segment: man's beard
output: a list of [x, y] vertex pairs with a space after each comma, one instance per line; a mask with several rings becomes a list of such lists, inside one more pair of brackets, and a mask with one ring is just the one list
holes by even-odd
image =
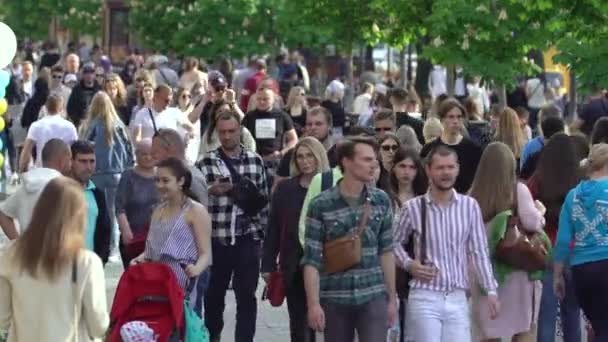
[[436, 186], [434, 187], [441, 191], [448, 191], [454, 188], [455, 180], [452, 180], [448, 187], [441, 184], [441, 182], [437, 182], [433, 181], [433, 185]]

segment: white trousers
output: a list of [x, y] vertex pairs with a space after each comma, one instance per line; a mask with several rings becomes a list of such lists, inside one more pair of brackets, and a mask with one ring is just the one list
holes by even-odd
[[471, 342], [471, 329], [469, 307], [467, 300], [465, 291], [461, 290], [457, 290], [450, 292], [444, 292], [416, 289], [412, 289], [409, 295], [406, 317], [408, 334], [412, 337], [415, 342]]

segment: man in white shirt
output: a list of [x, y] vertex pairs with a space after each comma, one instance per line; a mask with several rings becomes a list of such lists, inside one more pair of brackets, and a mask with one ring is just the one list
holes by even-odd
[[50, 139], [57, 138], [65, 142], [68, 146], [73, 142], [79, 139], [76, 128], [73, 123], [62, 117], [61, 113], [63, 112], [64, 104], [62, 97], [56, 94], [51, 94], [47, 100], [46, 105], [48, 115], [36, 121], [30, 126], [19, 160], [19, 170], [23, 172], [27, 171], [32, 154], [32, 150], [35, 145], [36, 149], [36, 167], [42, 167], [42, 151], [45, 145]]
[[[0, 225], [4, 233], [11, 240], [16, 239], [29, 225], [34, 207], [43, 189], [49, 181], [63, 174], [69, 174], [71, 167], [71, 152], [69, 147], [66, 143], [59, 139], [50, 139], [41, 150], [42, 167], [34, 169], [22, 175], [22, 183], [13, 194], [4, 201], [0, 203]], [[18, 230], [13, 220], [14, 218], [19, 224], [20, 229]]]
[[168, 106], [172, 99], [173, 93], [171, 88], [166, 85], [159, 85], [154, 92], [152, 107], [145, 107], [136, 113], [134, 118], [130, 124], [131, 135], [136, 143], [143, 139], [151, 139], [160, 128], [167, 128], [177, 130], [179, 126], [188, 132], [192, 132], [192, 124], [185, 120], [180, 111], [174, 108], [169, 108]]
[[442, 94], [447, 94], [447, 69], [440, 65], [435, 65], [429, 76], [428, 83], [428, 88], [433, 100], [437, 97]]
[[31, 98], [33, 94], [34, 86], [33, 88], [34, 83], [33, 76], [33, 64], [29, 61], [24, 61], [22, 64], [21, 74], [23, 90], [27, 97], [25, 98], [27, 99]]

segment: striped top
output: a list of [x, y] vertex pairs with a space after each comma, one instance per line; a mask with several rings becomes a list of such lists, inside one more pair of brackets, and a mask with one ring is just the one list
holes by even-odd
[[[459, 194], [453, 189], [453, 195], [447, 206], [441, 206], [433, 202], [428, 192], [424, 195], [427, 205], [427, 243], [427, 262], [432, 263], [437, 269], [437, 276], [430, 282], [424, 282], [414, 278], [409, 284], [412, 289], [422, 289], [436, 291], [450, 291], [469, 288], [469, 270], [468, 265], [470, 259], [478, 277], [482, 288], [488, 291], [495, 291], [497, 287], [490, 260], [485, 227], [478, 203], [471, 197]], [[394, 232], [395, 240], [395, 253], [397, 264], [404, 268], [412, 262], [412, 257], [402, 247], [414, 233], [416, 255], [419, 255], [421, 224], [421, 212], [419, 196], [403, 204], [400, 222], [395, 228]]]
[[[160, 220], [153, 216], [149, 233], [146, 242], [144, 254], [146, 260], [165, 263], [173, 270], [181, 286], [185, 289], [188, 282], [188, 278], [180, 263], [191, 264], [195, 263], [198, 258], [198, 249], [192, 228], [186, 220], [185, 216], [192, 203], [189, 198], [182, 207], [181, 211], [173, 217]], [[159, 208], [165, 205], [160, 204]]]

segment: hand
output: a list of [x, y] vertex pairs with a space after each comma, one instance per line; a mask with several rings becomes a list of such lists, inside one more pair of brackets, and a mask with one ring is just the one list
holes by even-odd
[[397, 309], [396, 299], [389, 299], [387, 309], [387, 313], [388, 321], [387, 323], [389, 328], [393, 327], [397, 321], [398, 318]]
[[554, 275], [553, 284], [554, 292], [557, 297], [559, 300], [563, 300], [565, 296], [565, 282], [563, 274], [559, 273], [560, 274], [556, 273]]
[[262, 274], [261, 272], [261, 275], [264, 281], [268, 284], [270, 275], [271, 274], [267, 272], [263, 272]]
[[229, 191], [232, 189], [233, 185], [230, 183], [221, 183], [217, 181], [211, 185], [208, 190], [209, 193], [215, 196], [220, 196], [224, 195]]
[[318, 332], [322, 332], [325, 327], [325, 317], [324, 312], [322, 308], [319, 304], [317, 304], [308, 308], [308, 321], [310, 328]]
[[145, 260], [141, 255], [131, 260], [130, 265], [134, 265], [145, 262]]
[[230, 104], [235, 102], [236, 95], [234, 90], [229, 88], [225, 90], [224, 94], [224, 98], [226, 102]]
[[126, 245], [130, 243], [133, 239], [133, 234], [130, 228], [126, 227], [122, 232], [121, 234], [121, 238], [124, 245]]
[[422, 265], [419, 260], [413, 260], [408, 270], [413, 277], [418, 279], [422, 281], [430, 282], [434, 279], [437, 273], [435, 267], [431, 266]]
[[492, 320], [497, 318], [498, 315], [500, 311], [500, 303], [498, 299], [497, 295], [493, 294], [492, 295], [488, 295], [488, 301], [490, 317]]
[[189, 264], [184, 267], [185, 274], [186, 273], [189, 278], [193, 278], [197, 277], [203, 272], [203, 268], [194, 264]]
[[543, 203], [538, 200], [535, 201], [535, 206], [542, 216], [544, 216], [546, 213], [546, 208], [543, 204]]

